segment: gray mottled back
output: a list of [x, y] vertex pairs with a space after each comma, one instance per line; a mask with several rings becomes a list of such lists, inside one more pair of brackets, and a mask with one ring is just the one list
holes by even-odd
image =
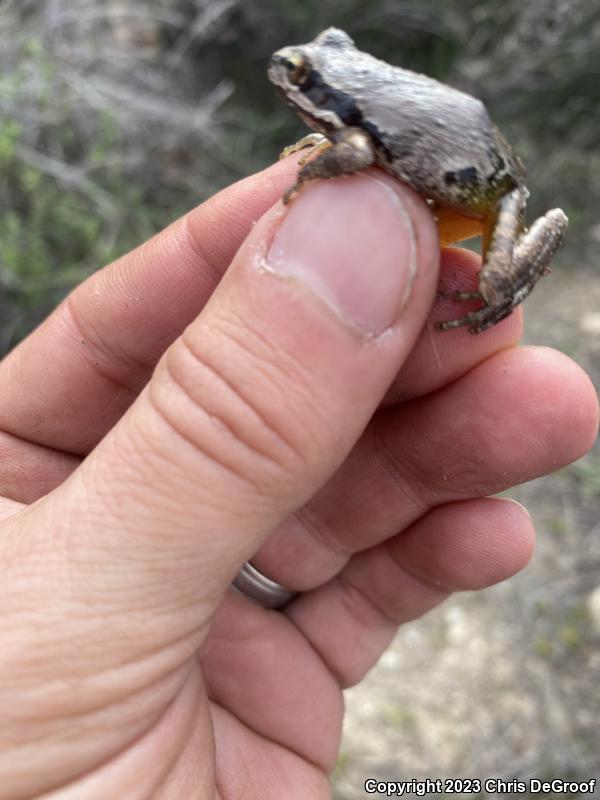
[[381, 143], [377, 158], [387, 169], [435, 199], [460, 201], [460, 194], [470, 194], [466, 178], [480, 177], [481, 184], [500, 168], [497, 144], [498, 133], [481, 101], [426, 76], [393, 66], [357, 49], [346, 34], [330, 30], [302, 48], [325, 87], [334, 87], [338, 91], [328, 98], [328, 106], [342, 117], [343, 125], [358, 124], [368, 130]]

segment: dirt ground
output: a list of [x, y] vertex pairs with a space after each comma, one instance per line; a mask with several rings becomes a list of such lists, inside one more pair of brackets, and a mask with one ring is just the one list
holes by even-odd
[[[579, 462], [548, 477], [521, 486], [508, 493], [528, 507], [538, 531], [537, 552], [525, 571], [510, 581], [486, 591], [457, 595], [421, 620], [402, 628], [385, 656], [361, 685], [348, 692], [343, 745], [335, 780], [334, 800], [386, 796], [364, 790], [368, 777], [383, 781], [454, 777], [524, 781], [526, 790], [518, 795], [531, 798], [529, 779], [583, 781], [600, 778], [600, 453], [598, 448]], [[597, 388], [600, 384], [600, 275], [563, 273], [558, 269], [540, 284], [526, 304], [527, 342], [552, 346], [569, 354], [588, 371]], [[456, 792], [465, 797], [508, 797], [512, 792], [489, 792]], [[598, 786], [592, 795], [550, 792], [543, 797], [600, 796]], [[402, 796], [417, 797], [413, 791]]]

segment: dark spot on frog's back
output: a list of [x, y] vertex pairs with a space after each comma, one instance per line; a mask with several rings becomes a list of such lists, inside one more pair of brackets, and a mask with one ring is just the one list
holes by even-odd
[[490, 160], [493, 166], [493, 168], [489, 175], [487, 175], [487, 179], [488, 183], [493, 184], [503, 181], [507, 176], [507, 165], [503, 156], [494, 149], [490, 154]]
[[453, 171], [447, 171], [444, 175], [444, 180], [447, 185], [472, 186], [479, 183], [479, 175], [477, 169], [472, 166]]

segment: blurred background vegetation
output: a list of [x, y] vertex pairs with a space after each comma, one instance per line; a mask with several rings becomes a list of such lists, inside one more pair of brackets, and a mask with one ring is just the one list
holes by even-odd
[[506, 0], [282, 0], [141, 0], [0, 0], [0, 341], [0, 354], [22, 336], [79, 277], [127, 250], [220, 187], [270, 163], [282, 146], [301, 134], [302, 126], [264, 77], [269, 53], [286, 43], [303, 42], [331, 23], [350, 31], [359, 46], [387, 60], [438, 77], [481, 97], [528, 165], [532, 192], [531, 215], [559, 203], [572, 218], [568, 257], [588, 264], [588, 249], [600, 240], [597, 210], [600, 199], [600, 9], [597, 0]]
[[[551, 206], [563, 206], [572, 222], [552, 279], [543, 282], [526, 306], [532, 336], [572, 353], [597, 380], [600, 376], [600, 289], [595, 259], [600, 239], [600, 2], [594, 0], [251, 0], [0, 0], [0, 356], [16, 343], [81, 278], [137, 244], [219, 188], [269, 164], [304, 128], [272, 88], [264, 74], [270, 53], [282, 45], [306, 41], [331, 23], [348, 30], [360, 47], [391, 62], [435, 76], [482, 98], [528, 167], [531, 218]], [[409, 626], [369, 680], [350, 698], [346, 739], [336, 779], [337, 798], [364, 797], [360, 777], [474, 775], [600, 778], [600, 536], [600, 456], [593, 453], [573, 467], [523, 488], [517, 496], [533, 508], [541, 542], [534, 566], [502, 588], [452, 601], [417, 626]]]

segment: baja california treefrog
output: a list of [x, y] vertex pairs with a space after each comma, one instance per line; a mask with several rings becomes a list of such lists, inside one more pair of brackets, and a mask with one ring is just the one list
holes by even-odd
[[540, 277], [549, 271], [550, 262], [566, 231], [568, 219], [561, 209], [553, 209], [535, 221], [528, 231], [523, 224], [528, 194], [523, 165], [492, 121], [481, 101], [427, 77], [391, 65], [357, 49], [349, 36], [340, 29], [329, 28], [308, 44], [283, 48], [273, 55], [267, 74], [304, 121], [322, 136], [309, 135], [283, 153], [292, 152], [307, 144], [318, 144], [302, 162], [296, 183], [283, 198], [288, 203], [306, 180], [350, 174], [375, 163], [425, 196], [438, 220], [442, 244], [448, 244], [481, 233], [483, 262], [477, 292], [457, 292], [458, 300], [480, 299], [485, 305], [455, 320], [437, 323], [441, 330], [467, 325], [471, 333], [479, 333], [503, 319], [529, 294]]

